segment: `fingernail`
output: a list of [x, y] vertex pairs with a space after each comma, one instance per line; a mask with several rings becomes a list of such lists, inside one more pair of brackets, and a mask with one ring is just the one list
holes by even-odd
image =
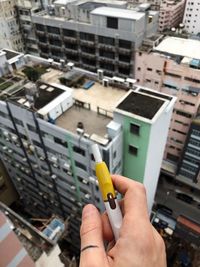
[[95, 206], [91, 205], [93, 204], [90, 204], [86, 205], [83, 209], [82, 214], [82, 218], [87, 217], [92, 215], [90, 214], [94, 214], [92, 213], [96, 212], [96, 210]]

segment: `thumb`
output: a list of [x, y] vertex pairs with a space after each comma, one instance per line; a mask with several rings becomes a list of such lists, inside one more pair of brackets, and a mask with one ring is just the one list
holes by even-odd
[[81, 243], [81, 250], [80, 267], [91, 267], [89, 266], [96, 267], [102, 267], [107, 265], [106, 262], [106, 255], [103, 242], [102, 231], [102, 223], [100, 215], [98, 211], [95, 206], [94, 206], [90, 204], [84, 207], [82, 214], [82, 222], [80, 231]]

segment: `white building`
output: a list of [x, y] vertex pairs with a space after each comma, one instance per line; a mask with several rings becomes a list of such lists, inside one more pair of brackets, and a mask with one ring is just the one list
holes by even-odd
[[183, 22], [185, 26], [185, 30], [190, 33], [192, 34], [196, 34], [200, 33], [200, 22], [199, 18], [200, 6], [200, 0], [187, 0], [185, 8], [185, 10]]
[[13, 1], [5, 0], [1, 0], [0, 3], [0, 48], [6, 48], [17, 51], [23, 51], [23, 43], [22, 38], [17, 20], [17, 13], [15, 7], [16, 3], [15, 0]]

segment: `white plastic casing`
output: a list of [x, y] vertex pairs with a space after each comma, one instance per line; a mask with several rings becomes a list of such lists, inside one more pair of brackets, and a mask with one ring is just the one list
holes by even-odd
[[119, 233], [122, 223], [122, 217], [121, 210], [118, 203], [117, 199], [115, 199], [116, 208], [115, 209], [111, 209], [109, 202], [104, 202], [109, 219], [113, 232], [115, 239], [115, 241], [117, 241], [119, 237]]

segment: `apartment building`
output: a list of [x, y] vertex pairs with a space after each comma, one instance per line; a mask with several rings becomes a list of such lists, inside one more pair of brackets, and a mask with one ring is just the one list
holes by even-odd
[[[186, 140], [191, 124], [197, 113], [200, 103], [200, 63], [199, 65], [200, 55], [198, 52], [200, 48], [200, 41], [195, 40], [171, 37], [167, 37], [163, 40], [161, 39], [156, 41], [146, 40], [141, 48], [136, 52], [136, 70], [135, 70], [137, 82], [142, 85], [152, 88], [160, 92], [167, 93], [177, 97], [177, 100], [174, 109], [164, 156], [165, 162], [163, 162], [163, 169], [167, 170], [174, 175], [176, 174], [176, 170], [177, 164], [181, 158]], [[166, 162], [174, 163], [170, 167]]]
[[0, 48], [6, 48], [17, 51], [23, 51], [23, 43], [17, 19], [17, 13], [15, 8], [16, 2], [14, 1], [5, 0], [1, 0], [0, 3], [0, 29], [1, 27], [0, 36]]
[[24, 46], [24, 50], [26, 53], [30, 53], [36, 55], [38, 55], [38, 50], [35, 33], [34, 28], [34, 26], [32, 22], [32, 14], [33, 14], [42, 10], [44, 6], [43, 5], [43, 1], [35, 0], [16, 0], [16, 11], [19, 23], [20, 30], [22, 37]]
[[[137, 179], [146, 185], [149, 213], [152, 206], [158, 178], [171, 115], [175, 98], [162, 93], [158, 93], [149, 89], [140, 87], [134, 87], [134, 81], [130, 79], [125, 80], [114, 77], [110, 78], [103, 75], [89, 72], [74, 68], [66, 73], [73, 80], [75, 89], [58, 84], [39, 81], [36, 86], [31, 83], [25, 84], [17, 89], [5, 100], [0, 100], [0, 123], [1, 127], [0, 142], [1, 157], [27, 211], [34, 216], [48, 217], [53, 213], [69, 220], [69, 230], [68, 241], [74, 254], [79, 253], [79, 231], [81, 216], [81, 208], [88, 203], [93, 203], [102, 211], [103, 206], [95, 175], [95, 164], [91, 149], [91, 145], [95, 143], [99, 145], [102, 156], [109, 168], [111, 173], [125, 174], [132, 179]], [[93, 81], [92, 87], [87, 90], [81, 89], [89, 81]], [[53, 76], [48, 67], [48, 80]], [[162, 129], [162, 137], [158, 138], [160, 129]], [[48, 63], [46, 59], [39, 59], [42, 61]], [[131, 107], [130, 103], [136, 103]], [[145, 109], [142, 107], [145, 102]]]
[[199, 113], [196, 118], [192, 121], [184, 148], [181, 159], [179, 163], [178, 170], [178, 174], [180, 174], [187, 177], [193, 181], [197, 183], [200, 179], [200, 162], [199, 158], [200, 154], [200, 124]]
[[149, 36], [155, 33], [157, 29], [158, 16], [158, 12], [138, 8], [137, 10], [129, 9], [125, 1], [107, 1], [103, 0], [99, 1], [70, 1], [56, 0], [53, 6], [49, 6], [47, 11], [40, 12], [32, 15], [32, 20], [34, 24], [39, 51], [40, 56], [47, 58], [51, 58], [59, 63], [60, 59], [70, 62], [74, 62], [76, 66], [95, 72], [100, 68], [104, 70], [106, 76], [111, 76], [132, 77], [134, 68], [134, 51], [141, 43], [145, 36]]
[[182, 23], [185, 7], [185, 0], [174, 1], [170, 0], [164, 0], [166, 1], [162, 1], [160, 5], [159, 22], [159, 31], [162, 32], [162, 31], [171, 29], [172, 27], [176, 27], [181, 23]]
[[199, 17], [200, 5], [200, 1], [198, 0], [190, 1], [192, 0], [187, 0], [186, 3], [184, 15], [183, 22], [185, 26], [185, 30], [190, 33], [193, 34], [198, 34], [200, 31], [200, 22], [198, 18]]

